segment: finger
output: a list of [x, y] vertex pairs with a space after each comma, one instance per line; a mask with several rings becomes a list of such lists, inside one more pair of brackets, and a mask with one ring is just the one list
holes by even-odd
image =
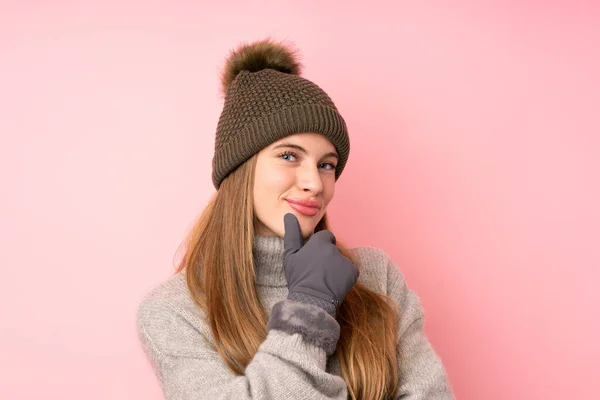
[[297, 252], [302, 248], [302, 235], [298, 220], [297, 220], [296, 216], [291, 213], [284, 214], [284, 257], [288, 257], [288, 256]]
[[331, 242], [332, 244], [336, 245], [336, 240], [335, 236], [331, 231], [327, 230], [323, 230], [318, 232], [313, 235], [314, 236], [320, 240]]

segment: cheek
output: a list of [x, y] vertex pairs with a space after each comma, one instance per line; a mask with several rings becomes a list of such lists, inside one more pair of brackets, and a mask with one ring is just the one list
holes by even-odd
[[324, 181], [323, 192], [323, 196], [325, 204], [327, 204], [333, 199], [335, 192], [335, 179], [331, 179], [325, 182]]
[[289, 171], [286, 172], [284, 169], [274, 167], [257, 177], [257, 181], [258, 187], [263, 194], [267, 194], [271, 197], [273, 201], [277, 201], [278, 197], [287, 191], [293, 182], [293, 178]]
[[281, 196], [288, 190], [291, 184], [290, 174], [275, 167], [274, 167], [257, 170], [254, 186], [254, 206], [256, 210], [267, 212], [275, 207], [280, 200]]

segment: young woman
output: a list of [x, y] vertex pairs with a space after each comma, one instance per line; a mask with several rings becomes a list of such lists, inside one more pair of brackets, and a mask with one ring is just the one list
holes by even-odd
[[346, 124], [329, 96], [315, 84], [300, 76], [300, 66], [293, 51], [281, 43], [266, 40], [238, 47], [229, 57], [222, 78], [225, 102], [217, 127], [212, 177], [217, 192], [198, 220], [185, 243], [185, 253], [175, 275], [144, 296], [138, 311], [139, 337], [167, 399], [454, 399], [442, 364], [423, 331], [423, 311], [417, 296], [408, 289], [397, 267], [384, 251], [370, 247], [345, 249], [328, 228], [326, 210], [333, 197], [336, 182], [347, 163], [350, 148]]

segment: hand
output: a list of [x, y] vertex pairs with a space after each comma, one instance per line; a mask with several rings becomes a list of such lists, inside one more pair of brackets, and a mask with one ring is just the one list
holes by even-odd
[[338, 305], [342, 302], [348, 292], [357, 281], [359, 272], [354, 263], [349, 259], [343, 256], [336, 245], [336, 239], [332, 232], [325, 230], [313, 234], [303, 247], [301, 228], [295, 215], [288, 213], [284, 217], [285, 234], [284, 239], [284, 266], [289, 292], [288, 299], [316, 305], [334, 315]]

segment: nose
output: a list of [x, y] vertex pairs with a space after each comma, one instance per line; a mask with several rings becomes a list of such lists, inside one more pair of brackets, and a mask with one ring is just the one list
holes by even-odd
[[319, 170], [317, 166], [305, 165], [307, 166], [303, 166], [297, 170], [297, 184], [303, 191], [307, 191], [311, 192], [315, 195], [321, 193], [323, 189], [322, 177]]

